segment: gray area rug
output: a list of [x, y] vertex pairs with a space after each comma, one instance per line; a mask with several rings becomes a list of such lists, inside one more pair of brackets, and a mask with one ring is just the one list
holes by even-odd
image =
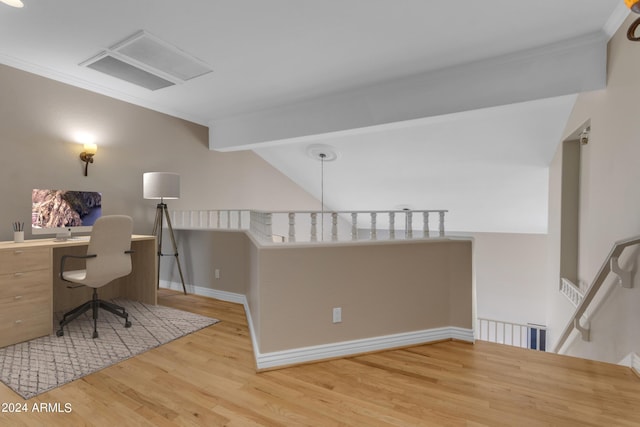
[[[98, 326], [99, 338], [92, 339], [93, 321], [90, 311], [72, 322], [65, 328], [63, 337], [58, 337], [54, 334], [0, 349], [0, 380], [24, 398], [27, 399], [141, 353], [218, 322], [216, 319], [161, 306], [154, 306], [127, 300], [113, 300], [113, 302], [124, 307], [129, 314], [129, 320], [133, 323], [130, 328], [124, 328], [124, 320], [103, 310], [99, 313]], [[56, 329], [62, 313], [56, 313]]]

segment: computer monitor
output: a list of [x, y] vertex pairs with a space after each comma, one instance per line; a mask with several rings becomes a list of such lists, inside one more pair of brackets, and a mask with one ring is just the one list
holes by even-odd
[[36, 235], [47, 234], [55, 234], [57, 239], [68, 239], [72, 233], [86, 233], [91, 232], [93, 224], [102, 215], [102, 196], [100, 192], [45, 189], [32, 189], [32, 234]]

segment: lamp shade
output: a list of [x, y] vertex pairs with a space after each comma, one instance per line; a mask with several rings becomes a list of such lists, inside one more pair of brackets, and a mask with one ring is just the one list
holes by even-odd
[[180, 196], [180, 177], [178, 173], [162, 172], [148, 172], [143, 174], [143, 197], [146, 199], [178, 199]]

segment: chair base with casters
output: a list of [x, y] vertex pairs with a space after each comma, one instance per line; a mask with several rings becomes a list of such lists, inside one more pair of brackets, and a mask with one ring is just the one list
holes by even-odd
[[62, 319], [59, 324], [59, 328], [55, 334], [59, 337], [64, 335], [64, 326], [86, 312], [92, 310], [94, 325], [93, 338], [98, 338], [97, 325], [98, 313], [100, 308], [110, 312], [126, 320], [123, 327], [127, 328], [131, 327], [131, 323], [128, 319], [128, 314], [123, 307], [98, 298], [97, 289], [93, 288], [93, 297], [91, 301], [88, 301], [64, 314]]

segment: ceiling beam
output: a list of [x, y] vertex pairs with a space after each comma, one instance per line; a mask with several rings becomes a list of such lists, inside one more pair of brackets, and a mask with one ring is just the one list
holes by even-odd
[[249, 149], [298, 140], [308, 141], [333, 134], [341, 134], [395, 124], [405, 121], [508, 104], [602, 89], [606, 86], [606, 58], [608, 35], [602, 31], [577, 38], [512, 54], [430, 72], [311, 99], [301, 102], [216, 120], [209, 123], [209, 149], [221, 151], [232, 151]]

